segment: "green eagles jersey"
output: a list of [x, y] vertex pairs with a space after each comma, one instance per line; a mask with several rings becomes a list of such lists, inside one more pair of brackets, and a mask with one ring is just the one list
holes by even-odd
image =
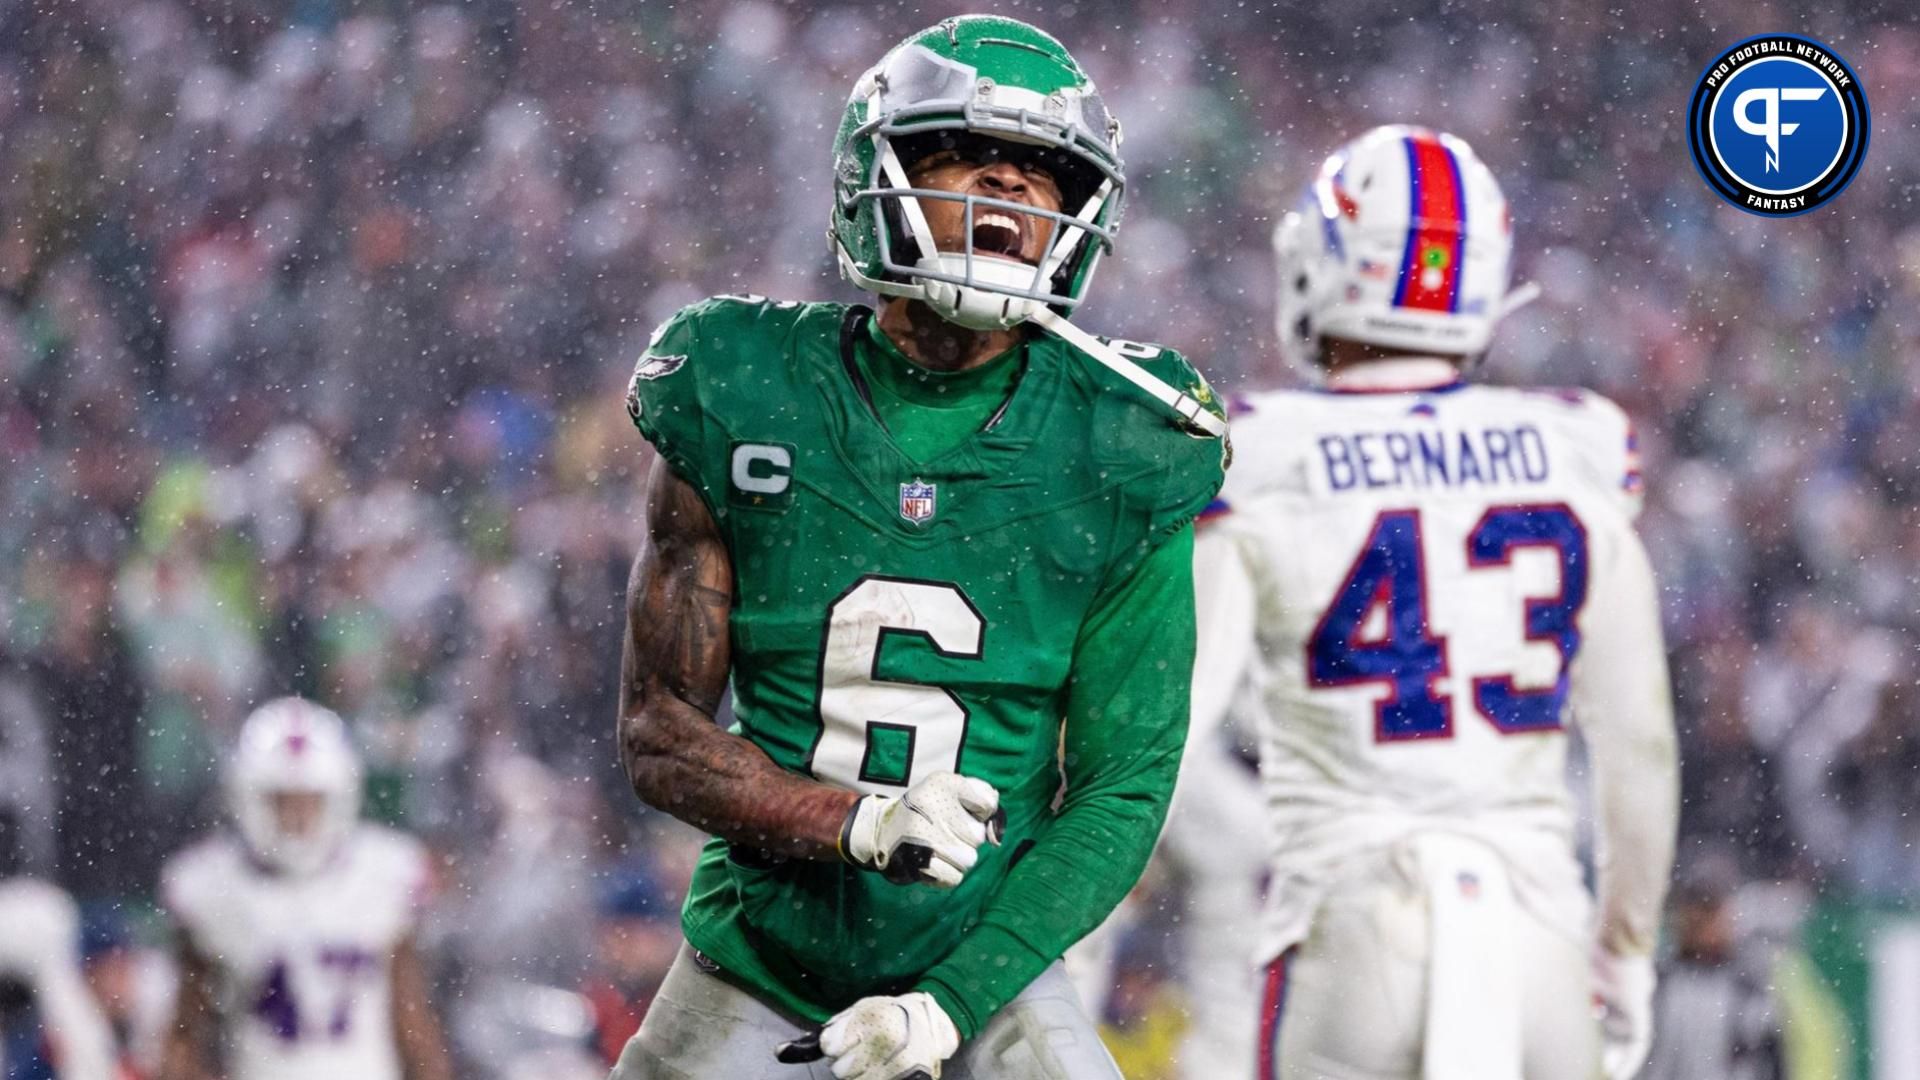
[[[729, 548], [735, 575], [731, 679], [738, 730], [783, 767], [847, 789], [896, 794], [934, 771], [951, 770], [992, 783], [1008, 816], [1005, 845], [981, 849], [981, 861], [957, 889], [896, 885], [846, 864], [769, 858], [711, 841], [698, 867], [682, 917], [688, 941], [778, 1005], [816, 1021], [868, 994], [901, 992], [948, 954], [977, 921], [1017, 857], [1048, 830], [1061, 777], [1061, 722], [1077, 637], [1090, 610], [1164, 540], [1182, 531], [1213, 496], [1223, 477], [1222, 441], [1185, 434], [1170, 412], [1061, 340], [1038, 334], [1026, 344], [1025, 371], [1011, 396], [980, 432], [926, 462], [907, 457], [872, 410], [853, 350], [877, 347], [861, 328], [862, 311], [845, 306], [724, 298], [689, 306], [657, 331], [635, 372], [627, 404], [638, 426], [676, 473], [702, 494]], [[1204, 382], [1174, 352], [1121, 343], [1127, 354], [1168, 382], [1210, 401]]]

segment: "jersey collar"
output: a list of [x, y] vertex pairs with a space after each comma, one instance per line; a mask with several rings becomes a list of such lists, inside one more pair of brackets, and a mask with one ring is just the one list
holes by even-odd
[[912, 404], [932, 408], [961, 408], [977, 405], [980, 397], [992, 397], [996, 403], [1004, 402], [1020, 378], [1026, 344], [1024, 338], [1009, 349], [973, 367], [961, 371], [945, 372], [926, 368], [905, 354], [880, 326], [878, 317], [866, 320], [868, 340], [875, 348], [855, 354], [862, 361], [863, 373], [877, 385]]
[[1370, 360], [1341, 368], [1325, 377], [1325, 389], [1330, 392], [1355, 394], [1421, 392], [1441, 392], [1460, 388], [1464, 383], [1457, 362], [1439, 357], [1396, 357], [1390, 359]]

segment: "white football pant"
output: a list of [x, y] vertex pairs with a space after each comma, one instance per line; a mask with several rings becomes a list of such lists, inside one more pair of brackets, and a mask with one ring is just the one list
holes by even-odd
[[1454, 834], [1429, 832], [1355, 861], [1352, 871], [1329, 892], [1306, 939], [1289, 949], [1267, 969], [1262, 1006], [1259, 1076], [1264, 1080], [1592, 1080], [1597, 1075], [1599, 1038], [1585, 945], [1554, 931], [1514, 901], [1504, 868], [1490, 847]]
[[[774, 1056], [779, 1045], [800, 1037], [809, 1028], [737, 987], [720, 974], [704, 969], [684, 942], [637, 1033], [626, 1045], [608, 1080], [833, 1080], [829, 1061], [783, 1065]], [[1121, 1075], [1059, 963], [1055, 963], [999, 1012], [941, 1068], [942, 1080], [1121, 1080]]]

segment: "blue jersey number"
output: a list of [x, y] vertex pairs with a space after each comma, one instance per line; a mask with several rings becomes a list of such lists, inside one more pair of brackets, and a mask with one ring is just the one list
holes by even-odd
[[[1379, 682], [1389, 691], [1376, 705], [1376, 739], [1386, 742], [1452, 735], [1451, 701], [1436, 686], [1449, 672], [1446, 640], [1431, 631], [1419, 511], [1395, 510], [1379, 514], [1366, 543], [1306, 644], [1307, 676], [1313, 687], [1342, 687]], [[1474, 679], [1474, 706], [1497, 729], [1506, 734], [1559, 729], [1568, 686], [1567, 670], [1579, 646], [1576, 619], [1586, 597], [1588, 572], [1585, 529], [1565, 504], [1499, 506], [1488, 511], [1467, 537], [1468, 566], [1476, 568], [1508, 565], [1515, 549], [1532, 546], [1552, 547], [1560, 554], [1560, 594], [1526, 601], [1524, 616], [1528, 639], [1552, 642], [1562, 659], [1553, 685], [1537, 689], [1518, 689], [1511, 674]]]
[[1514, 550], [1524, 547], [1551, 547], [1558, 553], [1560, 593], [1555, 597], [1526, 600], [1524, 615], [1527, 639], [1550, 641], [1559, 651], [1560, 663], [1552, 685], [1527, 691], [1516, 687], [1512, 675], [1476, 678], [1473, 684], [1475, 706], [1500, 732], [1511, 733], [1559, 729], [1568, 689], [1568, 669], [1579, 648], [1580, 636], [1576, 620], [1587, 596], [1588, 565], [1585, 529], [1575, 514], [1563, 504], [1497, 507], [1487, 511], [1467, 540], [1468, 565], [1477, 568], [1509, 565]]
[[262, 979], [252, 999], [251, 1012], [282, 1042], [293, 1042], [321, 1037], [337, 1040], [345, 1038], [349, 1032], [354, 1001], [362, 983], [380, 969], [379, 962], [373, 954], [356, 946], [321, 947], [318, 953], [318, 968], [330, 979], [335, 992], [331, 1011], [323, 1022], [303, 1014], [302, 1003], [296, 998], [290, 964], [284, 957], [276, 958]]
[[1447, 736], [1452, 731], [1451, 704], [1433, 685], [1448, 673], [1446, 641], [1432, 633], [1428, 617], [1420, 518], [1417, 510], [1386, 511], [1377, 518], [1369, 538], [1307, 644], [1308, 674], [1313, 686], [1338, 687], [1377, 682], [1389, 685], [1390, 693], [1376, 705], [1376, 737], [1384, 741]]

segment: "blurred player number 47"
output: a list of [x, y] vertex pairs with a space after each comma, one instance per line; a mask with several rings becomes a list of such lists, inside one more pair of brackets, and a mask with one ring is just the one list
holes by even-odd
[[1815, 39], [1789, 34], [1768, 34], [1741, 40], [1713, 59], [1701, 74], [1688, 109], [1688, 130], [1692, 159], [1707, 185], [1730, 204], [1760, 216], [1783, 217], [1808, 212], [1839, 196], [1860, 169], [1869, 141], [1869, 116], [1865, 92], [1850, 66], [1830, 48]]

